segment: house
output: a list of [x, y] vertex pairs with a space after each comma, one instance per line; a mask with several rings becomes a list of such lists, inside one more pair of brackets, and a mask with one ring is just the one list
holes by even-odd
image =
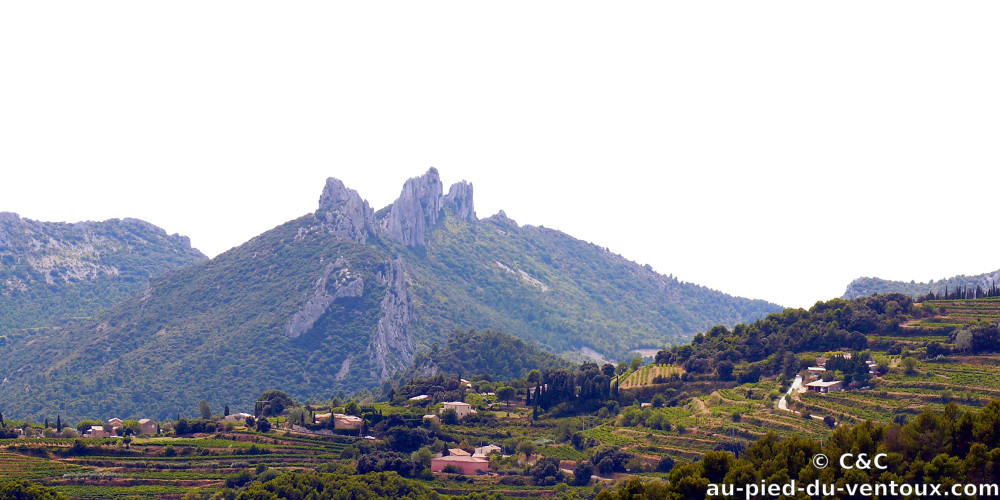
[[427, 414], [422, 417], [424, 421], [428, 421], [435, 425], [440, 424], [440, 419], [437, 415], [431, 414]]
[[234, 413], [236, 414], [231, 414], [224, 417], [224, 421], [231, 422], [245, 422], [247, 418], [253, 417], [253, 415], [246, 413]]
[[320, 414], [315, 414], [314, 416], [316, 424], [317, 423], [324, 423], [329, 422], [330, 419], [333, 418], [333, 413], [324, 413]]
[[363, 419], [357, 416], [340, 414], [334, 414], [334, 429], [359, 430], [362, 428], [363, 423]]
[[462, 449], [458, 448], [453, 448], [455, 449], [449, 449], [449, 455], [452, 456], [465, 456], [467, 457], [472, 455], [468, 452]]
[[470, 475], [487, 473], [490, 469], [489, 461], [484, 458], [468, 456], [467, 454], [463, 456], [452, 455], [439, 457], [431, 459], [431, 468], [432, 472], [443, 472], [445, 468], [450, 466], [455, 468], [463, 474]]
[[420, 395], [409, 398], [408, 402], [409, 401], [414, 402], [418, 402], [426, 400], [430, 397], [429, 396], [425, 394]]
[[112, 419], [108, 420], [108, 424], [112, 430], [119, 429], [123, 428], [123, 422], [121, 419], [117, 418], [110, 418]]
[[469, 403], [461, 402], [455, 401], [457, 402], [449, 402], [443, 403], [443, 408], [442, 406], [441, 412], [443, 412], [450, 409], [455, 411], [457, 418], [461, 419], [475, 412], [474, 411]]
[[843, 390], [843, 381], [831, 381], [827, 382], [819, 380], [810, 383], [806, 385], [807, 389], [810, 391], [821, 393], [838, 392]]
[[808, 373], [813, 376], [820, 376], [824, 373], [826, 372], [826, 368], [823, 366], [814, 366], [812, 367], [808, 367]]
[[105, 438], [110, 437], [110, 432], [106, 430], [104, 426], [93, 426], [86, 433], [85, 431], [84, 437], [89, 438]]
[[492, 452], [502, 453], [502, 449], [500, 447], [492, 445], [487, 445], [482, 447], [474, 449], [473, 457], [487, 458]]
[[150, 419], [145, 418], [140, 420], [139, 419], [140, 431], [141, 434], [153, 435], [157, 434], [157, 426], [156, 422]]

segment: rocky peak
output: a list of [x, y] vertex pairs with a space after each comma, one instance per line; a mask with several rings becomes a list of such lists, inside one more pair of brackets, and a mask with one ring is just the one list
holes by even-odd
[[363, 200], [355, 190], [347, 188], [341, 180], [331, 177], [327, 181], [320, 198], [318, 211], [316, 215], [326, 229], [339, 237], [352, 240], [364, 244], [374, 226], [374, 213], [367, 201]]
[[383, 228], [394, 241], [410, 246], [423, 246], [428, 228], [437, 222], [443, 205], [443, 189], [439, 174], [435, 168], [431, 167], [424, 175], [408, 179], [405, 183], [399, 197], [393, 203], [389, 212], [381, 222]]
[[444, 206], [448, 208], [458, 217], [466, 220], [473, 221], [477, 220], [473, 200], [473, 185], [465, 180], [451, 185], [448, 193], [444, 198]]

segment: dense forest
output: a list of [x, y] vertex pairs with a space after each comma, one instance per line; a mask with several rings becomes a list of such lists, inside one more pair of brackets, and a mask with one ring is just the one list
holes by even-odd
[[531, 370], [544, 370], [570, 367], [570, 362], [542, 350], [520, 339], [496, 331], [488, 330], [482, 331], [471, 330], [452, 332], [443, 344], [433, 343], [428, 352], [417, 355], [411, 368], [401, 376], [408, 379], [418, 374], [484, 375], [497, 380], [507, 380], [525, 377]]
[[868, 348], [867, 334], [895, 332], [906, 319], [915, 316], [920, 317], [932, 313], [917, 305], [912, 298], [902, 294], [886, 294], [850, 300], [836, 299], [825, 302], [819, 302], [809, 309], [788, 309], [748, 324], [738, 324], [731, 330], [723, 326], [716, 326], [704, 333], [696, 335], [690, 344], [659, 351], [655, 357], [656, 364], [681, 364], [690, 375], [709, 374], [735, 367], [742, 382], [755, 381], [761, 376], [781, 374], [792, 376], [802, 368], [797, 353], [836, 350], [859, 351]]

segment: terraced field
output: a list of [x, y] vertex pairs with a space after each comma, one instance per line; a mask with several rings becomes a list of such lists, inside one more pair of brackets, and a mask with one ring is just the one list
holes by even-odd
[[959, 328], [967, 324], [982, 320], [994, 322], [1000, 321], [1000, 298], [994, 298], [944, 300], [924, 301], [924, 305], [936, 308], [940, 314], [908, 325], [911, 328], [916, 328], [946, 330]]
[[75, 439], [0, 440], [0, 479], [30, 479], [52, 487], [73, 499], [177, 498], [193, 488], [209, 491], [223, 488], [227, 479], [247, 470], [313, 470], [322, 465], [340, 462], [341, 451], [355, 438], [339, 437], [312, 437], [292, 435], [263, 436], [247, 432], [236, 431], [194, 438], [164, 438], [136, 439], [127, 445], [120, 440], [79, 440], [85, 446], [74, 448]]
[[625, 374], [620, 377], [619, 389], [627, 389], [652, 385], [656, 377], [668, 378], [675, 375], [679, 377], [685, 373], [682, 367], [674, 365], [654, 365], [643, 366], [633, 372]]

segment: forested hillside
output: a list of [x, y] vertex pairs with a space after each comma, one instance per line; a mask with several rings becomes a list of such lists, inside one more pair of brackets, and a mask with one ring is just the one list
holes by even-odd
[[170, 235], [152, 224], [136, 219], [113, 219], [101, 222], [59, 223], [28, 220], [11, 213], [0, 213], [0, 334], [21, 328], [36, 328], [54, 325], [69, 317], [88, 317], [143, 290], [151, 278], [170, 270], [206, 260], [205, 256], [191, 246], [186, 236]]
[[[848, 299], [886, 293], [901, 293], [914, 297], [925, 295], [931, 293], [938, 295], [950, 294], [961, 288], [966, 289], [974, 293], [977, 288], [984, 291], [994, 286], [1000, 286], [1000, 270], [993, 272], [970, 276], [962, 275], [929, 282], [908, 282], [887, 280], [873, 277], [865, 277], [856, 279], [849, 284], [842, 298]], [[974, 295], [967, 298], [975, 298]]]
[[9, 344], [12, 355], [0, 360], [0, 373], [8, 380], [0, 386], [0, 406], [13, 413], [38, 415], [62, 408], [64, 417], [110, 413], [128, 416], [168, 416], [184, 410], [205, 396], [215, 408], [227, 404], [245, 409], [266, 388], [283, 387], [296, 398], [327, 397], [334, 392], [376, 386], [409, 367], [417, 355], [455, 330], [498, 330], [557, 354], [578, 355], [585, 347], [615, 359], [631, 349], [686, 341], [690, 335], [715, 325], [750, 321], [781, 308], [767, 302], [737, 298], [661, 275], [601, 248], [550, 229], [519, 225], [501, 214], [480, 221], [473, 210], [471, 184], [457, 183], [445, 195], [435, 169], [422, 176], [408, 180], [395, 203], [375, 213], [358, 194], [334, 178], [327, 181], [316, 212], [281, 225], [208, 262], [180, 269], [152, 280], [148, 289], [94, 319], [49, 334], [21, 336]]

